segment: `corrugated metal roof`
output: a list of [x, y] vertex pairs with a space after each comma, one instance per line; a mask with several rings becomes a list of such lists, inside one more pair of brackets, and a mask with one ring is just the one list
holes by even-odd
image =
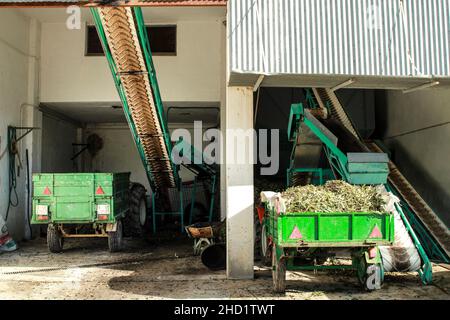
[[317, 75], [414, 78], [439, 77], [450, 77], [450, 43], [450, 0], [340, 0], [230, 0], [229, 24], [228, 22], [230, 71], [236, 80], [239, 74], [291, 75]]

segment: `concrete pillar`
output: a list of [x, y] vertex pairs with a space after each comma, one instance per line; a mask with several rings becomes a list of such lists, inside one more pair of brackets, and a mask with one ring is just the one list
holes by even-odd
[[[251, 87], [228, 87], [226, 95], [225, 125], [226, 129], [225, 136], [225, 184], [227, 228], [227, 278], [232, 279], [253, 279], [254, 254], [253, 234], [253, 161], [254, 157], [253, 152], [254, 137], [252, 132], [253, 126], [253, 92]], [[238, 159], [245, 154], [245, 160]]]
[[[227, 65], [226, 61], [227, 36], [226, 22], [225, 18], [219, 20], [220, 28], [221, 39], [220, 44], [221, 44], [220, 51], [220, 66], [221, 74], [220, 76], [223, 81], [220, 81], [220, 127], [223, 131], [226, 127], [226, 99], [227, 77]], [[226, 186], [225, 182], [226, 170], [225, 166], [222, 161], [220, 165], [220, 220], [223, 221], [226, 217]], [[220, 154], [223, 155], [225, 154], [225, 135], [222, 135], [222, 139], [220, 147]]]
[[39, 128], [26, 136], [23, 140], [21, 153], [24, 155], [28, 149], [30, 172], [29, 188], [25, 188], [24, 197], [25, 208], [24, 213], [24, 238], [28, 240], [39, 235], [39, 231], [40, 227], [36, 225], [31, 226], [31, 231], [28, 221], [31, 215], [32, 206], [31, 197], [32, 183], [31, 185], [32, 173], [41, 172], [41, 164], [42, 118], [42, 113], [38, 110], [39, 100], [39, 67], [41, 36], [41, 24], [37, 19], [33, 18], [29, 23], [28, 58], [28, 73], [27, 102], [20, 105], [20, 125], [23, 126]]

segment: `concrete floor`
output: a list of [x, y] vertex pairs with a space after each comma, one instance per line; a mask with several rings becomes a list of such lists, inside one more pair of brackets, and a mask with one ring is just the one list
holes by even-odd
[[106, 239], [80, 240], [70, 240], [66, 241], [64, 254], [52, 254], [48, 253], [44, 238], [32, 241], [20, 244], [20, 249], [11, 253], [0, 254], [0, 299], [218, 299], [238, 298], [251, 299], [433, 299], [450, 299], [450, 272], [447, 266], [434, 266], [434, 284], [427, 286], [422, 286], [417, 274], [388, 274], [382, 289], [371, 293], [365, 292], [360, 289], [355, 275], [350, 272], [302, 272], [288, 273], [287, 291], [285, 295], [274, 294], [271, 289], [273, 285], [269, 269], [255, 268], [255, 280], [235, 281], [226, 279], [224, 271], [211, 272], [201, 264], [200, 258], [191, 255], [191, 242], [188, 240], [156, 245], [134, 240], [126, 240], [126, 251], [112, 254], [108, 253]]

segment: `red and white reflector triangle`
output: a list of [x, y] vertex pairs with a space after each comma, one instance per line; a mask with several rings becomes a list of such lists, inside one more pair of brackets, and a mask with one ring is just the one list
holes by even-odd
[[101, 186], [98, 186], [97, 190], [96, 188], [96, 195], [103, 195], [105, 194]]
[[298, 227], [296, 226], [295, 226], [289, 238], [292, 239], [301, 239], [303, 237]]
[[48, 186], [44, 189], [43, 194], [46, 195], [50, 195], [51, 193], [51, 192]]
[[379, 228], [378, 229], [378, 225], [375, 225], [375, 226], [372, 231], [370, 235], [369, 234], [369, 238], [381, 238], [382, 236], [382, 234]]

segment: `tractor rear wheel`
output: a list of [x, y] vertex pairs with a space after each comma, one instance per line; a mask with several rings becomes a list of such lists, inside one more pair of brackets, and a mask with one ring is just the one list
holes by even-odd
[[124, 234], [127, 236], [136, 237], [140, 237], [144, 236], [145, 232], [145, 228], [148, 222], [148, 214], [146, 198], [146, 190], [144, 186], [138, 183], [132, 183], [130, 190], [130, 200], [129, 198], [130, 206], [129, 211], [126, 215], [123, 222]]
[[61, 233], [55, 225], [51, 224], [49, 224], [47, 228], [47, 243], [49, 251], [53, 253], [58, 253], [62, 252], [63, 248], [64, 239], [61, 234]]
[[108, 241], [109, 251], [112, 252], [116, 252], [121, 250], [122, 248], [122, 241], [123, 235], [122, 222], [123, 221], [119, 220], [115, 223], [117, 224], [116, 229], [116, 231], [108, 232]]

